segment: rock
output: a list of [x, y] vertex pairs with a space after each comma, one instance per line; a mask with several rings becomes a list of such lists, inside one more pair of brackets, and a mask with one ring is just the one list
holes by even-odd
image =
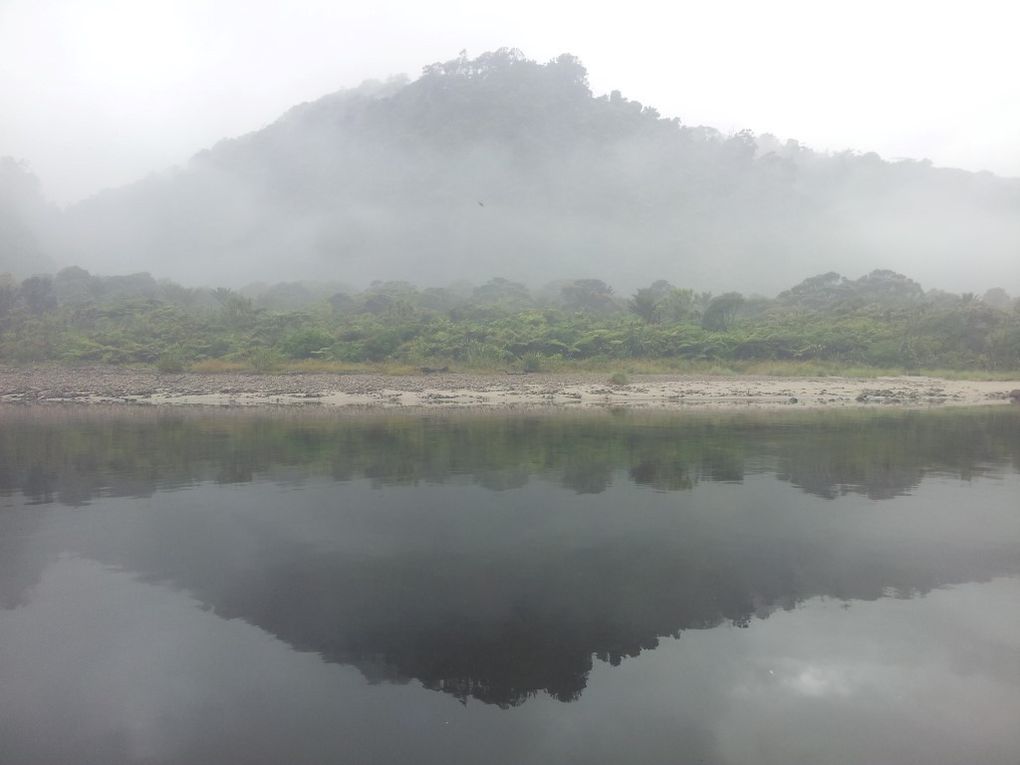
[[1020, 403], [1020, 389], [1014, 389], [1008, 393], [1009, 399], [1014, 403]]

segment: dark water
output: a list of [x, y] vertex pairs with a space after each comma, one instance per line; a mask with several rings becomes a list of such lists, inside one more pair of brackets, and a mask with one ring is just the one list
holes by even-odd
[[1020, 763], [1020, 410], [1005, 407], [972, 412], [792, 415], [377, 417], [360, 419], [243, 413], [110, 413], [72, 409], [0, 410], [0, 763], [673, 763]]

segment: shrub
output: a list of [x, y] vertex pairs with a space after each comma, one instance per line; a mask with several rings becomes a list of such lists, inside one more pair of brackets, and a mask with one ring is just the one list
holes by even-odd
[[522, 370], [526, 373], [539, 373], [545, 371], [545, 360], [540, 354], [534, 353], [529, 353], [522, 357]]
[[279, 366], [280, 360], [279, 354], [271, 348], [258, 348], [251, 352], [249, 359], [249, 363], [253, 371], [257, 373], [266, 373], [271, 372]]
[[627, 385], [631, 382], [629, 376], [625, 372], [619, 371], [611, 375], [609, 380], [612, 385], [621, 386]]
[[157, 371], [162, 374], [174, 374], [183, 372], [185, 368], [185, 360], [183, 355], [179, 350], [163, 352], [159, 357], [156, 363]]
[[308, 328], [295, 331], [286, 337], [281, 344], [281, 349], [285, 355], [291, 358], [300, 359], [310, 358], [323, 355], [334, 342], [333, 336], [328, 332], [315, 328]]

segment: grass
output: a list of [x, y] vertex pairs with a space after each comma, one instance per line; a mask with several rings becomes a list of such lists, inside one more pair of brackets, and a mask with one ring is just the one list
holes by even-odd
[[189, 366], [189, 371], [200, 373], [208, 373], [212, 374], [221, 373], [233, 373], [250, 371], [250, 365], [244, 362], [216, 358], [218, 359], [205, 359], [194, 362]]
[[[249, 359], [205, 359], [188, 364], [190, 371], [209, 374], [230, 373], [270, 372], [284, 374], [372, 374], [402, 376], [420, 374], [422, 367], [449, 368], [451, 372], [502, 375], [509, 371], [518, 372], [561, 374], [580, 373], [608, 374], [613, 384], [628, 384], [632, 375], [660, 374], [728, 377], [746, 375], [781, 377], [846, 377], [866, 379], [889, 376], [927, 376], [953, 380], [997, 381], [1020, 380], [1020, 370], [994, 370], [912, 369], [841, 364], [837, 362], [759, 361], [732, 361], [677, 359], [627, 359], [623, 370], [618, 359], [600, 359], [570, 360], [534, 355], [512, 363], [491, 359], [480, 359], [459, 363], [444, 359], [405, 361], [351, 362], [311, 359], [304, 360], [270, 359], [269, 369], [260, 369]], [[617, 374], [627, 382], [615, 382]]]
[[422, 366], [431, 366], [438, 369], [449, 364], [442, 363], [417, 365], [409, 362], [390, 361], [380, 362], [346, 362], [323, 360], [308, 359], [304, 360], [284, 362], [283, 368], [290, 372], [301, 373], [360, 374], [371, 374], [394, 375], [398, 376], [420, 374]]
[[169, 351], [160, 356], [156, 363], [157, 370], [162, 374], [167, 374], [180, 373], [185, 371], [185, 361], [182, 355], [178, 352]]
[[[987, 381], [1020, 381], [1020, 369], [998, 370], [934, 368], [910, 369], [903, 367], [873, 367], [822, 361], [734, 361], [679, 359], [621, 359], [599, 358], [576, 360], [541, 356], [529, 363], [533, 369], [536, 362], [541, 373], [558, 374], [588, 373], [608, 376], [620, 373], [628, 376], [656, 374], [729, 377], [747, 375], [782, 377], [846, 377], [866, 379], [889, 376], [923, 376], [954, 380]], [[448, 359], [421, 359], [374, 362], [352, 362], [312, 359], [296, 360], [278, 357], [269, 359], [271, 372], [277, 374], [309, 374], [322, 373], [347, 375], [366, 374], [405, 376], [421, 374], [422, 367], [449, 368], [451, 373], [501, 375], [522, 371], [522, 360], [474, 359], [468, 362], [459, 362]], [[208, 374], [230, 374], [261, 373], [247, 356], [205, 359], [183, 363], [183, 371]], [[20, 362], [1, 360], [0, 366], [11, 369], [47, 367], [62, 368], [95, 365], [69, 362]], [[122, 368], [157, 369], [159, 364], [130, 363], [111, 366]], [[177, 370], [176, 358], [164, 359], [163, 371]]]
[[1020, 380], [1020, 370], [965, 370], [934, 369], [922, 371], [922, 375], [953, 380], [998, 381], [1009, 381]]
[[404, 362], [390, 362], [368, 363], [346, 362], [311, 359], [302, 360], [270, 359], [271, 366], [269, 370], [259, 369], [252, 360], [221, 359], [204, 359], [189, 364], [189, 370], [198, 373], [210, 374], [265, 373], [265, 371], [282, 374], [314, 374], [318, 373], [337, 374], [359, 374], [410, 375], [421, 373], [420, 367]]

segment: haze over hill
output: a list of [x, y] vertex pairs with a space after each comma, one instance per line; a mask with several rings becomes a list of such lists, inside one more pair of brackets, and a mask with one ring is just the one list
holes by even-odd
[[617, 93], [594, 98], [583, 65], [569, 54], [542, 65], [504, 48], [472, 59], [463, 56], [425, 68], [421, 78], [371, 82], [296, 107], [262, 130], [218, 144], [181, 167], [86, 200], [57, 215], [46, 210], [15, 168], [7, 175], [21, 183], [15, 205], [6, 191], [0, 198], [0, 269], [22, 274], [51, 268], [43, 257], [105, 273], [149, 272], [190, 283], [239, 285], [256, 280], [328, 279], [362, 286], [375, 279], [410, 279], [424, 286], [464, 279], [480, 283], [496, 275], [537, 285], [558, 279], [598, 277], [625, 291], [660, 277], [696, 289], [775, 293], [809, 275], [833, 270], [856, 276], [880, 267], [909, 274], [928, 287], [982, 292], [993, 285], [1020, 292], [1020, 180], [932, 167], [924, 161], [885, 162], [875, 154], [818, 154], [794, 141], [688, 126]]

